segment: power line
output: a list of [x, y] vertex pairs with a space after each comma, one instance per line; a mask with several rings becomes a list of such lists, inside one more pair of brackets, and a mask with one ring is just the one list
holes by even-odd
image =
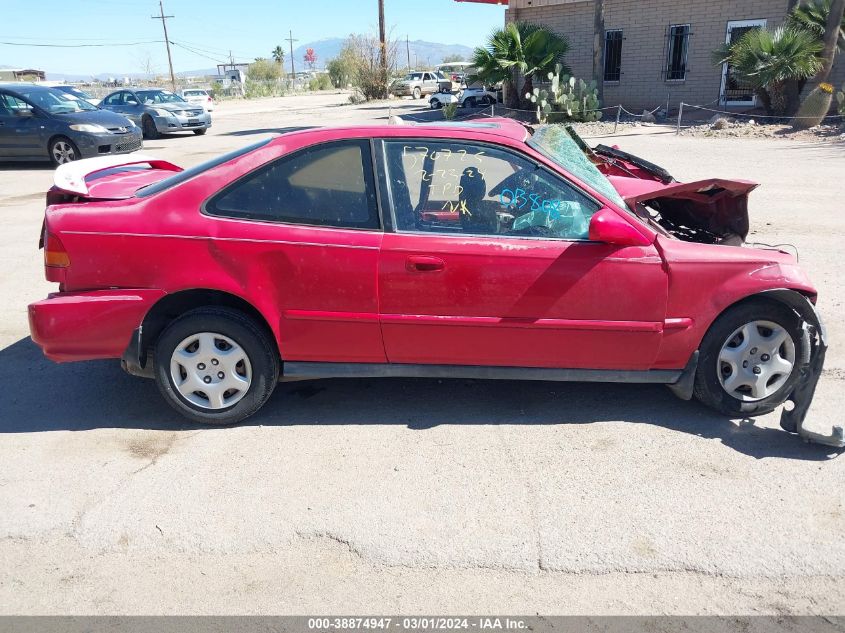
[[4, 41], [0, 41], [0, 45], [16, 46], [35, 47], [60, 48], [78, 48], [101, 47], [118, 47], [144, 45], [155, 43], [160, 43], [164, 40], [152, 40], [126, 43], [106, 43], [84, 44], [62, 44], [40, 43], [29, 43]]
[[171, 40], [171, 43], [175, 46], [179, 47], [193, 54], [204, 58], [219, 64], [225, 63], [218, 58], [214, 58], [202, 53], [176, 41]]

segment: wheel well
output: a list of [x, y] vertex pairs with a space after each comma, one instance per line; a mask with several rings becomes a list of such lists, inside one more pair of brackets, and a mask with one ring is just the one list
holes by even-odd
[[235, 295], [223, 291], [207, 289], [192, 289], [169, 294], [158, 301], [147, 313], [142, 324], [143, 345], [142, 356], [146, 358], [146, 353], [156, 342], [159, 336], [169, 323], [191, 309], [207, 306], [222, 306], [238, 310], [253, 318], [259, 327], [263, 328], [278, 351], [278, 347], [275, 336], [267, 321], [259, 311], [247, 301]]
[[802, 318], [806, 320], [804, 306], [806, 306], [805, 298], [815, 305], [816, 295], [804, 291], [785, 288], [762, 291], [742, 298], [727, 306], [718, 314], [708, 326], [708, 331], [719, 318], [728, 311], [738, 306], [753, 302], [768, 302], [783, 305], [799, 314]]

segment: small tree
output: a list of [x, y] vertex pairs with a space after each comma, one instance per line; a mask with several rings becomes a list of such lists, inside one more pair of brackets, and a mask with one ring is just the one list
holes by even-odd
[[822, 65], [819, 55], [823, 46], [814, 35], [802, 29], [781, 26], [773, 31], [763, 28], [756, 28], [749, 31], [732, 45], [723, 47], [715, 52], [714, 61], [718, 64], [730, 64], [739, 76], [747, 80], [753, 87], [769, 114], [781, 116], [787, 114], [788, 103], [786, 89], [787, 81], [808, 78], [818, 72]]
[[250, 80], [267, 82], [280, 80], [281, 75], [281, 71], [278, 64], [264, 58], [257, 58], [248, 68], [247, 75]]
[[304, 61], [310, 70], [314, 69], [316, 65], [318, 57], [315, 52], [313, 48], [308, 48], [303, 58]]
[[451, 54], [443, 57], [441, 62], [445, 64], [448, 63], [462, 62], [466, 61], [463, 55], [457, 54]]

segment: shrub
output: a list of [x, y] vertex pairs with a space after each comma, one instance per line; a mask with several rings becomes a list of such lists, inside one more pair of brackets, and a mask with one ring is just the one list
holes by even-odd
[[261, 82], [279, 80], [281, 76], [281, 69], [278, 63], [265, 59], [257, 59], [254, 63], [250, 64], [248, 68], [247, 75], [248, 79]]
[[318, 75], [309, 81], [309, 91], [329, 90], [333, 88], [332, 82], [328, 74], [322, 73]]
[[459, 105], [455, 102], [449, 103], [444, 106], [442, 110], [445, 119], [450, 120], [454, 118], [456, 114], [458, 106]]

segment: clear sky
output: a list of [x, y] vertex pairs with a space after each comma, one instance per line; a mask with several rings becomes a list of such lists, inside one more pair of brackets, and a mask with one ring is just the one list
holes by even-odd
[[[14, 42], [21, 45], [0, 44], [0, 65], [43, 69], [51, 73], [95, 74], [144, 72], [148, 59], [155, 73], [166, 72], [166, 54], [160, 20], [149, 19], [159, 11], [158, 0], [40, 0], [25, 1], [3, 0], [0, 12], [0, 42]], [[377, 0], [164, 0], [165, 13], [175, 15], [168, 23], [169, 39], [193, 48], [172, 47], [174, 68], [177, 72], [212, 67], [219, 61], [226, 61], [230, 48], [237, 61], [249, 61], [258, 56], [269, 57], [272, 49], [279, 43], [288, 51], [288, 31], [293, 30], [294, 47], [320, 39], [345, 36], [351, 33], [377, 32]], [[482, 43], [491, 30], [503, 24], [504, 7], [447, 0], [385, 0], [386, 24], [393, 38], [430, 41], [448, 44], [463, 44], [473, 47]], [[40, 47], [33, 44], [108, 44], [95, 47]]]

